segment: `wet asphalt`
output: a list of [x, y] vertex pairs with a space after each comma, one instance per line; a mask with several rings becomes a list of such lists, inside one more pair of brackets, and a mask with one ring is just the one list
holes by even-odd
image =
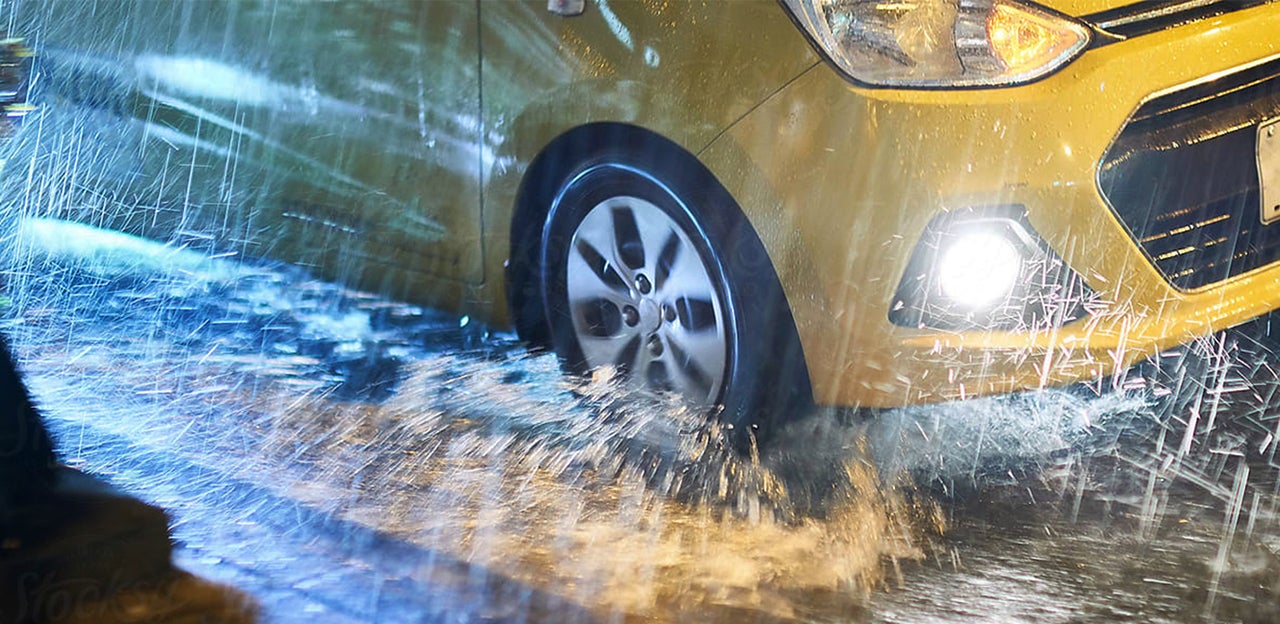
[[298, 268], [195, 258], [176, 263], [141, 257], [129, 262], [43, 250], [32, 244], [6, 276], [0, 323], [13, 338], [64, 460], [169, 511], [180, 566], [254, 595], [270, 622], [628, 622], [1280, 622], [1280, 475], [1274, 459], [1278, 419], [1272, 398], [1276, 386], [1265, 322], [1210, 337], [1128, 373], [1087, 386], [876, 414], [823, 412], [798, 423], [758, 460], [740, 457], [723, 444], [724, 432], [669, 402], [633, 395], [608, 375], [577, 381], [562, 378], [552, 355], [528, 353], [513, 337], [456, 316], [383, 299], [312, 279]]

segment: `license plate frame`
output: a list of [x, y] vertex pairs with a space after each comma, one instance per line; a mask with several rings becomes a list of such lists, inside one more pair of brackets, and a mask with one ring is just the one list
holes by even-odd
[[1256, 158], [1259, 181], [1260, 210], [1259, 215], [1262, 224], [1267, 225], [1280, 220], [1280, 117], [1260, 123], [1257, 127]]

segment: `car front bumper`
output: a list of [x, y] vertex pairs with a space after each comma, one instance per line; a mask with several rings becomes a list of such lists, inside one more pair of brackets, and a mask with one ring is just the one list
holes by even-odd
[[[1266, 313], [1280, 305], [1280, 263], [1274, 263], [1192, 291], [1175, 287], [1153, 264], [1099, 191], [1098, 170], [1110, 146], [1135, 111], [1154, 96], [1280, 56], [1280, 4], [1273, 3], [1094, 48], [1058, 73], [1030, 85], [1003, 89], [946, 91], [869, 90], [852, 86], [826, 65], [814, 66], [732, 127], [699, 155], [738, 201], [765, 243], [787, 294], [809, 365], [816, 401], [829, 404], [892, 407], [1059, 385], [1111, 374], [1157, 352]], [[890, 307], [914, 249], [929, 223], [940, 213], [985, 206], [1021, 206], [1034, 232], [1097, 294], [1088, 316], [1059, 327], [1014, 331], [947, 331], [899, 326], [889, 322]]]

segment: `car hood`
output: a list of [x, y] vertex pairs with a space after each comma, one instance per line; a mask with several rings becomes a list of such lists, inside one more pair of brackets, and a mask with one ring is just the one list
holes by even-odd
[[1133, 0], [1038, 0], [1039, 4], [1056, 10], [1064, 14], [1078, 17], [1112, 9], [1123, 6], [1140, 3]]

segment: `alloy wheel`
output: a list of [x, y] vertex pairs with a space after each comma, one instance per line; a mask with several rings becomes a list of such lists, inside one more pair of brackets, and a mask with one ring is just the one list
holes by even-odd
[[611, 365], [635, 385], [678, 394], [695, 405], [712, 405], [718, 400], [724, 381], [729, 347], [726, 334], [726, 315], [721, 293], [696, 246], [680, 225], [658, 206], [635, 196], [610, 197], [594, 206], [577, 225], [569, 245], [566, 284], [573, 328], [588, 370]]

